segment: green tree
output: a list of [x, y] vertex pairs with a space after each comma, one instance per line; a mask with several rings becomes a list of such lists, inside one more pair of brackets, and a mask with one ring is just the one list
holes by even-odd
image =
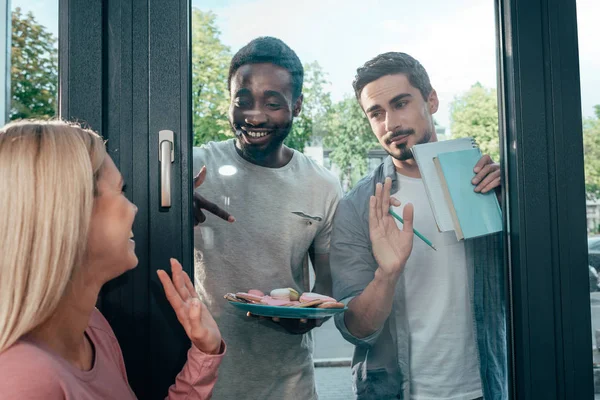
[[294, 120], [294, 124], [292, 130], [286, 139], [285, 144], [290, 147], [302, 152], [307, 144], [320, 141], [326, 132], [326, 124], [327, 116], [330, 111], [332, 104], [330, 93], [326, 90], [326, 86], [330, 83], [327, 79], [327, 76], [316, 60], [315, 62], [304, 65], [305, 74], [304, 76], [303, 95], [304, 97], [302, 111], [298, 117]]
[[325, 146], [333, 151], [330, 154], [331, 161], [341, 170], [341, 180], [346, 190], [350, 188], [366, 173], [369, 150], [376, 147], [378, 143], [360, 106], [354, 97], [348, 97], [335, 104], [328, 116], [327, 128], [328, 132], [324, 139]]
[[583, 125], [584, 160], [586, 191], [588, 198], [595, 199], [600, 198], [600, 105], [595, 105], [595, 117], [584, 118]]
[[210, 11], [205, 12], [195, 8], [192, 11], [192, 105], [193, 115], [194, 145], [197, 146], [212, 140], [219, 141], [233, 136], [229, 124], [227, 116], [229, 104], [229, 94], [227, 90], [227, 82], [229, 65], [232, 57], [229, 47], [222, 44], [219, 37], [220, 32], [216, 24], [216, 15]]
[[27, 15], [23, 15], [20, 8], [16, 8], [12, 14], [11, 80], [11, 103], [9, 116], [11, 120], [27, 118], [50, 118], [55, 116], [57, 108], [58, 64], [58, 53], [56, 45], [57, 39], [43, 26], [36, 21], [34, 16], [30, 11]]
[[456, 97], [450, 105], [450, 125], [452, 137], [456, 138], [467, 137], [473, 137], [476, 141], [484, 154], [489, 154], [495, 162], [499, 161], [498, 111], [496, 90], [483, 87], [480, 83], [475, 83], [467, 92], [460, 96]]

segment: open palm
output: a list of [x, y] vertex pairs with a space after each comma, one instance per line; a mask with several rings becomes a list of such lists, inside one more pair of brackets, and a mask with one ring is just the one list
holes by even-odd
[[402, 271], [409, 256], [412, 250], [414, 234], [413, 231], [413, 207], [410, 203], [405, 206], [403, 212], [404, 225], [401, 231], [393, 218], [389, 213], [390, 204], [391, 200], [395, 205], [400, 205], [397, 199], [390, 200], [391, 179], [387, 178], [384, 185], [377, 184], [375, 196], [370, 197], [369, 225], [370, 237], [374, 256], [381, 270], [387, 274], [398, 276]]
[[166, 272], [162, 270], [157, 271], [160, 280], [163, 286], [167, 298], [175, 312], [179, 321], [193, 344], [200, 350], [208, 354], [216, 354], [220, 351], [222, 338], [218, 327], [212, 316], [207, 308], [200, 300], [189, 277], [183, 270], [180, 263], [176, 259], [171, 259], [172, 281]]

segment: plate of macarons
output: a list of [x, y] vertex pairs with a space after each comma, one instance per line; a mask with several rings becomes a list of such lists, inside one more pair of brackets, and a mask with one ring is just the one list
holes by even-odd
[[228, 293], [224, 296], [232, 306], [258, 316], [298, 319], [317, 319], [332, 316], [338, 313], [346, 311], [347, 307], [342, 303], [329, 296], [311, 292], [300, 293], [292, 288], [279, 288], [273, 290], [268, 294], [256, 289], [251, 289], [246, 292]]

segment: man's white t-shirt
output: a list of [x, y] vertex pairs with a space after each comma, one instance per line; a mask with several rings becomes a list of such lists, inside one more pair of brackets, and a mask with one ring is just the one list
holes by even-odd
[[341, 187], [336, 176], [301, 153], [295, 151], [289, 163], [279, 168], [262, 167], [248, 162], [236, 152], [234, 139], [221, 142], [211, 142], [193, 150], [194, 175], [204, 164], [207, 168], [207, 177], [198, 192], [232, 214], [236, 219], [235, 223], [229, 223], [207, 212], [205, 221], [196, 227], [194, 236], [195, 256], [195, 287], [217, 323], [227, 347], [227, 353], [222, 362], [212, 398], [216, 400], [245, 399], [278, 400], [316, 400], [312, 353], [313, 347], [312, 334], [291, 334], [270, 321], [247, 317], [246, 313], [231, 306], [223, 297], [225, 293], [258, 289], [266, 293], [275, 288], [293, 287], [300, 292], [308, 289], [303, 263], [309, 248], [313, 244], [316, 255], [329, 253], [333, 217], [341, 194]]
[[469, 276], [474, 271], [468, 271], [465, 255], [464, 242], [457, 240], [454, 232], [439, 232], [421, 179], [407, 177], [397, 173], [400, 189], [393, 196], [401, 201], [402, 205], [393, 209], [402, 216], [402, 208], [409, 202], [414, 205], [414, 227], [418, 230], [436, 246], [436, 252], [415, 235], [413, 250], [403, 272], [404, 285], [398, 285], [397, 290], [405, 290], [406, 312], [410, 335], [410, 383], [412, 400], [471, 400], [482, 396], [482, 390], [471, 300], [468, 286]]

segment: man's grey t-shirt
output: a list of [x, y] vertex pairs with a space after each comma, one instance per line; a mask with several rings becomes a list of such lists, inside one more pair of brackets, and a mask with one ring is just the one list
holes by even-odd
[[247, 317], [244, 312], [229, 305], [223, 297], [225, 293], [259, 289], [266, 293], [275, 288], [290, 287], [303, 292], [308, 285], [304, 278], [303, 262], [309, 248], [314, 243], [315, 253], [329, 253], [331, 226], [336, 206], [341, 194], [339, 182], [335, 176], [296, 150], [290, 162], [282, 168], [259, 167], [245, 160], [236, 152], [234, 139], [222, 142], [212, 142], [200, 148], [194, 148], [194, 175], [206, 164], [208, 177], [198, 190], [203, 196], [231, 213], [237, 220], [232, 224], [205, 212], [208, 220], [196, 227], [194, 240], [196, 257], [195, 274], [196, 289], [218, 324], [228, 349], [219, 371], [219, 377], [213, 396], [214, 400], [245, 399], [316, 399], [312, 358], [312, 334], [292, 335], [271, 322]]

